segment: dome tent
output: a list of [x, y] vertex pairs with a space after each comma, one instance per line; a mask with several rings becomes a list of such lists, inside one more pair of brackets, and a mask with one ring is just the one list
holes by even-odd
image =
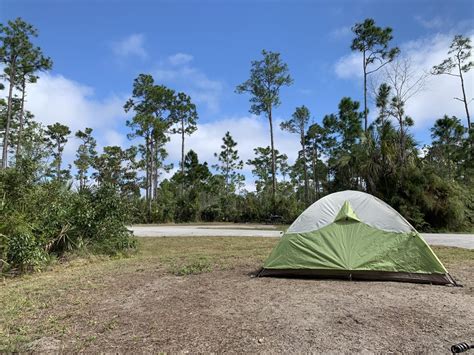
[[288, 276], [292, 275], [328, 277], [340, 277], [364, 280], [386, 280], [444, 284], [455, 284], [455, 282], [437, 257], [418, 232], [395, 210], [383, 201], [367, 193], [356, 191], [343, 191], [328, 195], [314, 203], [301, 214], [288, 229], [265, 262], [259, 276]]

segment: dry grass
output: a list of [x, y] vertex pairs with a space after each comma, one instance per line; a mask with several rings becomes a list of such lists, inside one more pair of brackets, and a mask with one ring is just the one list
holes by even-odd
[[169, 273], [179, 275], [192, 274], [220, 269], [229, 269], [237, 265], [259, 265], [264, 259], [278, 240], [271, 238], [140, 238], [137, 254], [127, 258], [114, 259], [103, 257], [72, 258], [65, 263], [53, 265], [49, 270], [39, 273], [31, 274], [11, 279], [4, 278], [0, 287], [0, 352], [8, 352], [20, 349], [27, 350], [21, 347], [33, 339], [58, 332], [64, 334], [72, 330], [65, 328], [63, 320], [51, 315], [46, 320], [41, 317], [60, 302], [70, 307], [70, 315], [80, 311], [82, 306], [94, 301], [94, 297], [100, 297], [101, 291], [114, 287], [115, 279], [131, 277], [138, 271], [142, 272], [156, 270], [157, 273]]
[[[80, 334], [77, 330], [77, 319], [87, 322], [92, 322], [89, 326], [94, 327], [92, 315], [88, 313], [94, 304], [102, 302], [118, 287], [127, 287], [127, 280], [135, 280], [141, 277], [160, 277], [160, 275], [185, 275], [237, 268], [252, 272], [260, 266], [278, 240], [274, 238], [214, 238], [140, 238], [138, 254], [127, 258], [115, 259], [103, 257], [73, 258], [65, 263], [55, 265], [45, 272], [27, 275], [12, 279], [4, 279], [0, 287], [0, 352], [25, 351], [34, 349], [32, 342], [41, 339], [64, 337], [74, 339], [76, 346], [75, 350], [82, 350], [95, 341], [95, 335]], [[474, 252], [462, 249], [441, 247], [434, 250], [448, 268], [474, 268]], [[111, 318], [101, 326], [105, 331], [113, 329], [116, 321], [111, 314]]]

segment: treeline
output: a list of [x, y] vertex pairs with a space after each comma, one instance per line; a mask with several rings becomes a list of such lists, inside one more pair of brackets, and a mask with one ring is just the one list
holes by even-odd
[[[135, 247], [135, 242], [125, 225], [132, 219], [128, 203], [121, 198], [111, 177], [114, 154], [118, 165], [124, 160], [126, 154], [133, 155], [133, 148], [129, 152], [117, 151], [108, 146], [101, 155], [94, 158], [94, 165], [99, 169], [92, 175], [85, 174], [91, 161], [87, 159], [95, 154], [95, 142], [91, 135], [92, 129], [76, 132], [76, 137], [82, 141], [76, 161], [78, 188], [74, 187], [70, 167], [63, 164], [63, 153], [71, 132], [67, 126], [58, 123], [44, 127], [34, 120], [34, 115], [25, 109], [28, 87], [37, 82], [39, 72], [52, 69], [52, 60], [31, 42], [37, 35], [37, 29], [19, 18], [4, 25], [0, 23], [0, 64], [3, 68], [1, 79], [6, 85], [0, 84], [0, 92], [5, 89], [6, 95], [0, 101], [0, 131], [2, 152], [0, 176], [0, 273], [7, 271], [22, 271], [40, 268], [56, 257], [67, 251], [78, 250], [107, 254], [114, 254], [127, 252]], [[91, 185], [92, 179], [98, 182]]]
[[[296, 135], [301, 142], [296, 161], [290, 165], [286, 154], [275, 149], [273, 112], [280, 106], [280, 91], [294, 82], [279, 53], [262, 50], [262, 58], [251, 63], [249, 78], [236, 88], [236, 93], [250, 95], [250, 112], [268, 119], [270, 142], [254, 149], [256, 155], [244, 163], [239, 156], [238, 144], [228, 131], [214, 154], [218, 163], [212, 166], [200, 160], [195, 151], [186, 146], [186, 137], [196, 132], [199, 116], [190, 96], [156, 83], [151, 75], [141, 74], [134, 80], [131, 98], [124, 104], [124, 111], [133, 115], [126, 123], [129, 130], [128, 137], [136, 144], [130, 147], [106, 146], [99, 153], [93, 130], [88, 128], [74, 132], [61, 123], [45, 126], [35, 121], [34, 114], [25, 109], [26, 88], [37, 81], [39, 72], [52, 69], [52, 61], [32, 42], [38, 31], [20, 18], [0, 26], [0, 61], [4, 67], [5, 98], [0, 101], [0, 126], [3, 138], [0, 178], [0, 257], [5, 265], [34, 266], [53, 252], [60, 254], [68, 249], [87, 247], [101, 252], [116, 253], [134, 246], [124, 223], [152, 223], [208, 221], [263, 222], [279, 215], [281, 222], [290, 223], [311, 203], [332, 192], [349, 189], [366, 191], [383, 199], [398, 210], [416, 227], [422, 230], [468, 231], [474, 229], [473, 136], [463, 78], [472, 67], [470, 38], [455, 35], [446, 60], [431, 69], [433, 75], [447, 74], [457, 78], [467, 120], [467, 127], [456, 117], [441, 113], [431, 130], [432, 144], [421, 147], [410, 133], [416, 119], [405, 112], [406, 102], [422, 89], [426, 76], [415, 76], [408, 60], [402, 59], [399, 48], [391, 48], [392, 29], [378, 27], [371, 18], [355, 25], [351, 49], [362, 53], [363, 85], [363, 105], [349, 97], [342, 98], [337, 108], [317, 123], [311, 123], [311, 111], [304, 105], [296, 108], [291, 118], [281, 123], [280, 128]], [[174, 167], [167, 163], [167, 143], [173, 133], [181, 138], [181, 159], [178, 169], [170, 179], [162, 176]], [[63, 163], [64, 147], [74, 136], [80, 143], [72, 166]], [[256, 192], [245, 191], [243, 165], [250, 166], [255, 180]], [[368, 100], [371, 96], [375, 102], [374, 120], [369, 122]]]

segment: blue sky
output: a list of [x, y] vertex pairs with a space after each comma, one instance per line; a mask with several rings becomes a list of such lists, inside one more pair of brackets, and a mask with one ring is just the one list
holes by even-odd
[[[267, 121], [248, 115], [248, 97], [234, 93], [235, 86], [247, 79], [251, 60], [259, 58], [262, 49], [281, 52], [283, 60], [288, 63], [294, 82], [293, 87], [282, 89], [282, 106], [276, 110], [277, 120], [288, 118], [296, 106], [305, 105], [310, 108], [314, 120], [319, 122], [325, 114], [335, 112], [339, 101], [344, 95], [359, 100], [363, 97], [359, 58], [349, 50], [352, 34], [349, 27], [371, 16], [380, 26], [391, 26], [394, 30], [393, 44], [400, 46], [407, 57], [411, 58], [416, 74], [428, 69], [446, 54], [452, 36], [457, 33], [472, 36], [474, 32], [474, 1], [212, 1], [136, 1], [0, 0], [0, 22], [20, 16], [37, 27], [40, 33], [37, 43], [54, 60], [54, 69], [30, 90], [29, 107], [40, 121], [47, 123], [58, 120], [69, 124], [75, 129], [90, 125], [96, 130], [100, 144], [129, 144], [126, 139], [125, 116], [121, 107], [130, 93], [133, 80], [139, 73], [151, 73], [157, 82], [189, 93], [197, 104], [200, 116], [199, 131], [189, 141], [188, 147], [197, 150], [201, 157], [212, 162], [212, 153], [218, 150], [221, 138], [227, 129], [236, 136], [244, 159], [249, 159], [253, 147], [268, 145]], [[416, 123], [414, 133], [420, 142], [425, 142], [429, 136], [428, 130], [436, 118], [446, 113], [464, 118], [461, 104], [451, 98], [458, 95], [455, 78], [430, 78], [430, 88], [417, 95], [407, 107], [408, 114], [412, 115]], [[292, 159], [298, 143], [297, 137], [277, 131], [276, 146]], [[178, 160], [178, 143], [172, 140], [169, 146], [171, 162]], [[469, 95], [473, 95], [473, 81], [471, 73], [467, 80]], [[72, 157], [75, 144], [71, 143], [67, 153]]]

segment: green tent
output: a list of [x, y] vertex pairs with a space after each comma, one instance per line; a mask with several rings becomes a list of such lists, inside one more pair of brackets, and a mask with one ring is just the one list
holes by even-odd
[[395, 210], [379, 199], [369, 194], [357, 191], [344, 191], [331, 194], [317, 201], [300, 215], [288, 229], [265, 262], [259, 276], [303, 276], [336, 277], [365, 280], [387, 280], [432, 283], [437, 284], [455, 284], [455, 282], [437, 257], [418, 232]]

